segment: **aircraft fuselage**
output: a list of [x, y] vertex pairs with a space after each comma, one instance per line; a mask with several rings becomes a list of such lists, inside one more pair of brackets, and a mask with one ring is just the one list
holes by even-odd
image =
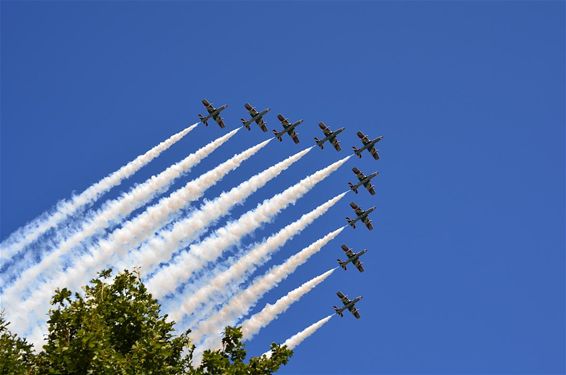
[[284, 134], [289, 133], [293, 130], [304, 121], [301, 119], [291, 124], [291, 125], [279, 132], [276, 132], [276, 136], [280, 136]]
[[376, 144], [383, 139], [383, 136], [380, 136], [372, 140], [368, 143], [362, 147], [358, 149], [358, 152], [362, 153], [361, 152], [372, 147]]
[[211, 113], [205, 116], [203, 116], [204, 121], [206, 121], [220, 114], [220, 112], [221, 112], [227, 108], [228, 107], [226, 104], [217, 108]]
[[356, 189], [363, 185], [364, 185], [369, 182], [380, 173], [376, 172], [375, 172], [367, 176], [354, 185], [353, 186], [352, 190], [358, 190]]
[[358, 221], [362, 220], [362, 221], [366, 219], [369, 215], [371, 213], [375, 210], [375, 207], [372, 207], [366, 210], [355, 218], [353, 221], [354, 223]]
[[324, 138], [320, 140], [320, 143], [324, 143], [327, 141], [331, 141], [335, 139], [339, 134], [345, 130], [344, 126], [343, 128], [340, 128], [330, 134]]
[[341, 316], [345, 310], [349, 310], [351, 308], [355, 306], [355, 304], [362, 300], [364, 298], [361, 296], [359, 296], [355, 298], [348, 303], [343, 305], [343, 307], [335, 309], [336, 313]]
[[267, 108], [259, 112], [254, 116], [252, 116], [249, 120], [245, 120], [244, 122], [244, 126], [249, 127], [249, 125], [253, 123], [254, 122], [258, 121], [264, 117], [270, 110], [270, 108]]
[[359, 259], [360, 257], [366, 253], [367, 253], [367, 249], [364, 249], [350, 257], [345, 261], [339, 263], [343, 266], [343, 267], [350, 263], [352, 263]]

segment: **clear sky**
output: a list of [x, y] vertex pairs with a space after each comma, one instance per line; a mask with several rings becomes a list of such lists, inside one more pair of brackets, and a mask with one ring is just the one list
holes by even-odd
[[[298, 131], [302, 144], [274, 142], [207, 193], [208, 199], [311, 143], [321, 119], [334, 128], [346, 126], [341, 154], [330, 149], [316, 150], [233, 211], [233, 218], [314, 171], [346, 155], [356, 142], [355, 131], [362, 130], [371, 136], [385, 135], [379, 147], [383, 160], [355, 159], [245, 242], [250, 243], [278, 229], [346, 188], [354, 165], [368, 173], [378, 169], [377, 196], [351, 194], [278, 253], [272, 266], [343, 223], [352, 199], [364, 207], [376, 205], [373, 231], [349, 228], [259, 303], [260, 307], [335, 265], [343, 242], [357, 250], [366, 247], [365, 273], [338, 271], [249, 343], [250, 354], [262, 354], [269, 342], [283, 340], [331, 312], [336, 290], [366, 297], [359, 305], [362, 319], [336, 317], [298, 348], [283, 374], [332, 373], [426, 374], [565, 373], [565, 85], [565, 3], [561, 1], [391, 2], [103, 2], [1, 2], [1, 239], [74, 191], [80, 191], [170, 135], [197, 120], [202, 98], [230, 106], [225, 113], [228, 128], [238, 127], [246, 100], [259, 107], [271, 106], [267, 127], [277, 127], [276, 113], [306, 120]], [[225, 132], [214, 125], [198, 128], [107, 197], [158, 172]], [[177, 185], [267, 137], [257, 129], [242, 131]]]

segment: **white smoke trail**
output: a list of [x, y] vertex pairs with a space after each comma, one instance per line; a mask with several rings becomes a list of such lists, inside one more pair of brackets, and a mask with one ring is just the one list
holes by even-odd
[[[36, 288], [30, 297], [24, 302], [18, 305], [19, 315], [21, 316], [27, 312], [34, 316], [34, 312], [42, 312], [47, 311], [50, 296], [54, 289], [64, 286], [72, 290], [76, 290], [90, 279], [99, 270], [111, 264], [115, 264], [126, 253], [140, 244], [169, 222], [173, 214], [191, 202], [202, 196], [207, 189], [216, 183], [229, 172], [237, 168], [243, 162], [255, 154], [269, 143], [273, 139], [269, 139], [242, 152], [233, 156], [223, 163], [194, 180], [188, 182], [184, 187], [179, 189], [147, 209], [141, 214], [131, 220], [89, 249], [90, 253], [75, 258], [73, 266], [58, 274], [52, 279]], [[128, 266], [137, 260], [135, 256], [117, 266], [118, 269]]]
[[[154, 265], [164, 258], [168, 258], [177, 250], [185, 246], [204, 229], [213, 222], [225, 215], [237, 204], [241, 204], [252, 194], [306, 155], [313, 147], [309, 147], [264, 170], [227, 192], [223, 192], [219, 197], [204, 204], [190, 216], [177, 222], [169, 229], [160, 231], [149, 241], [139, 249], [139, 253], [136, 257], [143, 260], [143, 265]], [[147, 275], [142, 267], [142, 275]], [[157, 274], [163, 270], [157, 270]]]
[[[254, 209], [241, 216], [238, 220], [232, 222], [219, 229], [202, 242], [191, 246], [189, 250], [181, 253], [149, 280], [146, 285], [157, 299], [175, 290], [181, 282], [188, 280], [194, 272], [200, 269], [208, 263], [218, 258], [227, 247], [237, 243], [243, 236], [271, 219], [287, 206], [294, 203], [317, 184], [323, 180], [347, 161], [349, 157], [347, 157], [303, 179], [299, 182], [260, 204]], [[225, 205], [218, 205], [219, 210]]]
[[[319, 329], [327, 323], [334, 315], [330, 315], [309, 326], [303, 330], [294, 335], [285, 341], [282, 345], [287, 347], [289, 349], [293, 350], [307, 338], [313, 334]], [[271, 356], [271, 350], [263, 354], [269, 357]]]
[[[227, 326], [234, 326], [240, 317], [246, 315], [249, 311], [265, 293], [272, 289], [320, 250], [329, 242], [339, 235], [345, 227], [341, 227], [334, 231], [329, 233], [286, 260], [283, 264], [273, 267], [262, 276], [256, 278], [246, 289], [240, 289], [238, 293], [219, 309], [218, 309], [206, 320], [193, 329], [191, 337], [196, 343], [201, 337], [215, 333]], [[226, 271], [232, 273], [221, 282], [215, 282], [216, 278], [202, 289], [208, 289], [206, 295], [210, 297], [214, 292], [213, 288], [220, 292], [226, 290], [229, 285], [240, 285], [243, 272], [238, 269], [245, 266], [245, 262], [238, 262]], [[181, 315], [175, 311], [169, 315], [172, 320], [178, 320]], [[254, 250], [240, 259], [241, 261]], [[198, 307], [196, 302], [191, 306]], [[181, 310], [187, 307], [183, 304]], [[200, 294], [200, 290], [193, 295]], [[229, 279], [238, 279], [236, 282]], [[178, 329], [182, 331], [183, 327]]]
[[[268, 304], [260, 311], [242, 323], [242, 332], [244, 341], [248, 341], [252, 338], [264, 327], [276, 319], [292, 305], [331, 275], [336, 269], [336, 267], [308, 281], [279, 299], [273, 304]], [[200, 350], [212, 348], [215, 349], [219, 347], [221, 343], [221, 332], [218, 331], [208, 336], [200, 345]]]
[[27, 290], [31, 290], [37, 285], [38, 277], [43, 273], [50, 271], [56, 271], [60, 266], [64, 256], [84, 240], [104, 229], [111, 223], [126, 216], [136, 209], [149, 201], [172, 184], [175, 179], [186, 173], [194, 166], [237, 133], [242, 128], [238, 128], [208, 144], [179, 162], [171, 166], [156, 176], [152, 177], [142, 184], [138, 185], [129, 192], [124, 194], [120, 197], [109, 202], [102, 209], [98, 210], [92, 218], [84, 223], [80, 230], [67, 239], [38, 263], [28, 268], [20, 274], [16, 282], [5, 290], [2, 296], [3, 303], [11, 308], [17, 304]]
[[[181, 303], [173, 302], [173, 309], [169, 314], [170, 319], [179, 322], [183, 316], [190, 314], [198, 310], [204, 304], [213, 306], [230, 298], [234, 293], [234, 289], [241, 284], [261, 265], [268, 261], [272, 254], [324, 213], [342, 198], [347, 193], [342, 193], [323, 204], [262, 242], [255, 246], [244, 255], [230, 263], [226, 269], [213, 275], [203, 282], [203, 286], [195, 291], [186, 291]], [[192, 332], [192, 338], [195, 340], [199, 339], [198, 335], [216, 331], [217, 324], [222, 324], [220, 328], [233, 323], [223, 324], [227, 320], [231, 321], [239, 316], [240, 312], [237, 307], [244, 308], [243, 299], [254, 301], [260, 298], [262, 293], [264, 293], [276, 285], [290, 273], [340, 233], [343, 227], [315, 242], [282, 265], [271, 270], [266, 277], [262, 278], [247, 288], [245, 293], [241, 292], [219, 311], [214, 311], [212, 318], [208, 319]]]
[[[226, 193], [222, 193], [219, 197], [206, 203], [194, 214], [187, 218], [177, 222], [168, 230], [162, 230], [140, 249], [140, 256], [148, 259], [154, 259], [157, 263], [160, 257], [169, 257], [173, 251], [184, 244], [203, 229], [212, 221], [228, 213], [230, 208], [236, 204], [241, 202], [251, 194], [284, 171], [308, 153], [313, 147], [309, 147], [268, 168]], [[29, 308], [28, 300], [25, 305], [21, 304], [11, 307], [7, 314], [13, 311], [21, 312], [25, 308]], [[44, 321], [35, 315], [35, 325], [44, 326]], [[18, 319], [18, 326], [26, 326], [26, 319]], [[38, 310], [33, 314], [40, 314], [44, 311]], [[16, 324], [11, 328], [18, 332]]]
[[119, 169], [88, 188], [80, 194], [73, 197], [69, 200], [64, 200], [58, 203], [52, 212], [45, 213], [10, 235], [7, 239], [0, 244], [0, 260], [6, 260], [17, 254], [40, 237], [43, 233], [56, 226], [70, 216], [89, 206], [103, 194], [129, 177], [184, 137], [198, 125], [197, 123], [175, 134]]
[[287, 310], [292, 305], [331, 275], [336, 269], [336, 267], [314, 278], [288, 293], [288, 294], [276, 301], [275, 304], [268, 304], [260, 311], [242, 323], [243, 340], [250, 340], [254, 336], [264, 327], [274, 320], [281, 314]]
[[[213, 170], [209, 171], [199, 178], [191, 185], [193, 189], [197, 189], [203, 192], [218, 181], [230, 170], [237, 168], [243, 162], [267, 145], [274, 138], [271, 138], [239, 154], [234, 156]], [[144, 257], [145, 253], [141, 251], [131, 253], [129, 257], [118, 265], [117, 268], [125, 268], [134, 265], [141, 268], [143, 274], [149, 274], [153, 269], [160, 261], [167, 261], [171, 255], [163, 251], [156, 253], [152, 253], [149, 258]], [[154, 228], [144, 240], [154, 233], [159, 228]], [[167, 203], [168, 207], [178, 207], [178, 205], [171, 203]]]

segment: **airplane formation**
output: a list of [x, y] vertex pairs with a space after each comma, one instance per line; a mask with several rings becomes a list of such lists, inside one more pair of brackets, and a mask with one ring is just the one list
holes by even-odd
[[[278, 113], [277, 118], [283, 127], [282, 131], [272, 130], [275, 136], [281, 143], [286, 133], [296, 145], [300, 142], [296, 129], [303, 122], [302, 118], [292, 123], [283, 115]], [[264, 120], [265, 115], [269, 112], [270, 108], [258, 111], [249, 103], [245, 103], [244, 107], [247, 111], [250, 117], [249, 119], [241, 118], [242, 125], [250, 130], [253, 123], [257, 124], [263, 132], [267, 132], [268, 128]], [[362, 143], [362, 147], [358, 148], [353, 145], [354, 154], [361, 159], [363, 151], [367, 150], [375, 160], [379, 160], [380, 156], [375, 146], [382, 140], [383, 135], [372, 139], [359, 130], [357, 134]], [[359, 181], [355, 184], [348, 182], [349, 188], [358, 195], [358, 189], [363, 186], [370, 194], [375, 196], [376, 192], [371, 180], [377, 176], [380, 172], [374, 172], [366, 176], [358, 167], [351, 169]], [[323, 133], [324, 139], [314, 138], [316, 145], [323, 149], [326, 142], [330, 143], [337, 152], [342, 150], [337, 136], [346, 129], [342, 128], [332, 131], [324, 122], [320, 122], [319, 127]], [[226, 127], [220, 113], [229, 106], [225, 104], [217, 108], [206, 99], [202, 99], [202, 103], [205, 107], [208, 114], [204, 115], [198, 114], [199, 120], [207, 126], [210, 118], [222, 128]], [[352, 228], [356, 228], [356, 222], [362, 222], [368, 230], [373, 230], [373, 224], [368, 215], [377, 208], [373, 207], [365, 210], [352, 201], [350, 205], [356, 215], [354, 218], [346, 217], [346, 221]], [[361, 317], [356, 305], [363, 297], [359, 296], [351, 300], [339, 290], [336, 294], [343, 304], [341, 307], [333, 306], [335, 313], [341, 317], [346, 309], [357, 319]], [[360, 272], [364, 272], [364, 267], [359, 258], [367, 252], [366, 248], [356, 253], [344, 243], [341, 247], [347, 257], [344, 261], [338, 259], [339, 266], [345, 270], [350, 262]]]

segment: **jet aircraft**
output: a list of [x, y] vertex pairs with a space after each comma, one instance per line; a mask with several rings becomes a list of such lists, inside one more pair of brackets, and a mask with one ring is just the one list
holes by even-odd
[[344, 244], [340, 246], [348, 258], [345, 262], [338, 258], [338, 262], [341, 267], [345, 270], [347, 270], [347, 267], [346, 267], [348, 263], [352, 263], [360, 272], [364, 272], [363, 263], [358, 259], [363, 255], [368, 252], [367, 251], [366, 249], [360, 251], [356, 253], [352, 251], [349, 247]]
[[251, 118], [247, 120], [243, 118], [240, 118], [244, 126], [249, 130], [252, 130], [250, 125], [254, 122], [260, 127], [263, 132], [267, 132], [267, 128], [265, 123], [263, 120], [264, 115], [270, 111], [270, 108], [267, 108], [259, 112], [251, 105], [247, 102], [244, 106], [248, 111], [251, 117]]
[[314, 138], [317, 145], [322, 149], [324, 148], [324, 144], [327, 140], [332, 144], [337, 151], [341, 150], [340, 144], [337, 138], [337, 135], [344, 131], [345, 128], [341, 128], [335, 131], [331, 131], [324, 122], [320, 122], [319, 125], [320, 128], [323, 132], [326, 137], [320, 140], [316, 137]]
[[295, 144], [299, 143], [299, 139], [294, 129], [304, 121], [302, 119], [295, 122], [291, 124], [283, 115], [279, 114], [278, 115], [277, 117], [282, 124], [284, 129], [282, 131], [278, 132], [274, 129], [273, 132], [279, 141], [282, 141], [282, 136], [286, 133], [288, 133], [291, 138], [292, 138]]
[[360, 317], [359, 311], [356, 309], [355, 304], [363, 299], [363, 297], [359, 296], [352, 300], [349, 300], [347, 296], [342, 293], [343, 292], [338, 291], [336, 294], [340, 299], [342, 301], [343, 305], [342, 307], [333, 306], [334, 310], [339, 316], [343, 317], [343, 313], [345, 310], [349, 310], [354, 316], [357, 319], [361, 318]]
[[371, 180], [379, 174], [379, 172], [375, 172], [367, 176], [364, 175], [358, 168], [354, 167], [352, 170], [358, 178], [359, 182], [355, 185], [350, 182], [347, 183], [353, 191], [357, 194], [358, 192], [358, 188], [363, 185], [368, 191], [372, 195], [376, 194], [374, 187], [371, 183]]
[[217, 108], [214, 107], [206, 98], [201, 101], [206, 108], [208, 115], [204, 116], [198, 113], [199, 118], [201, 122], [208, 126], [208, 120], [211, 118], [218, 123], [221, 128], [225, 127], [223, 120], [220, 115], [220, 112], [227, 108], [227, 105], [225, 104]]
[[362, 210], [356, 203], [352, 202], [351, 201], [350, 205], [354, 210], [357, 216], [356, 218], [352, 219], [348, 217], [346, 217], [348, 224], [354, 228], [356, 227], [355, 224], [358, 221], [362, 221], [366, 226], [369, 230], [372, 230], [373, 228], [371, 220], [369, 218], [369, 214], [375, 210], [375, 207], [372, 207], [367, 210]]
[[384, 136], [380, 136], [372, 140], [369, 139], [365, 134], [358, 130], [357, 134], [364, 146], [358, 149], [354, 145], [353, 149], [356, 155], [360, 158], [362, 157], [362, 152], [367, 149], [372, 155], [374, 159], [379, 160], [379, 156], [378, 152], [375, 147], [375, 144], [382, 140]]

